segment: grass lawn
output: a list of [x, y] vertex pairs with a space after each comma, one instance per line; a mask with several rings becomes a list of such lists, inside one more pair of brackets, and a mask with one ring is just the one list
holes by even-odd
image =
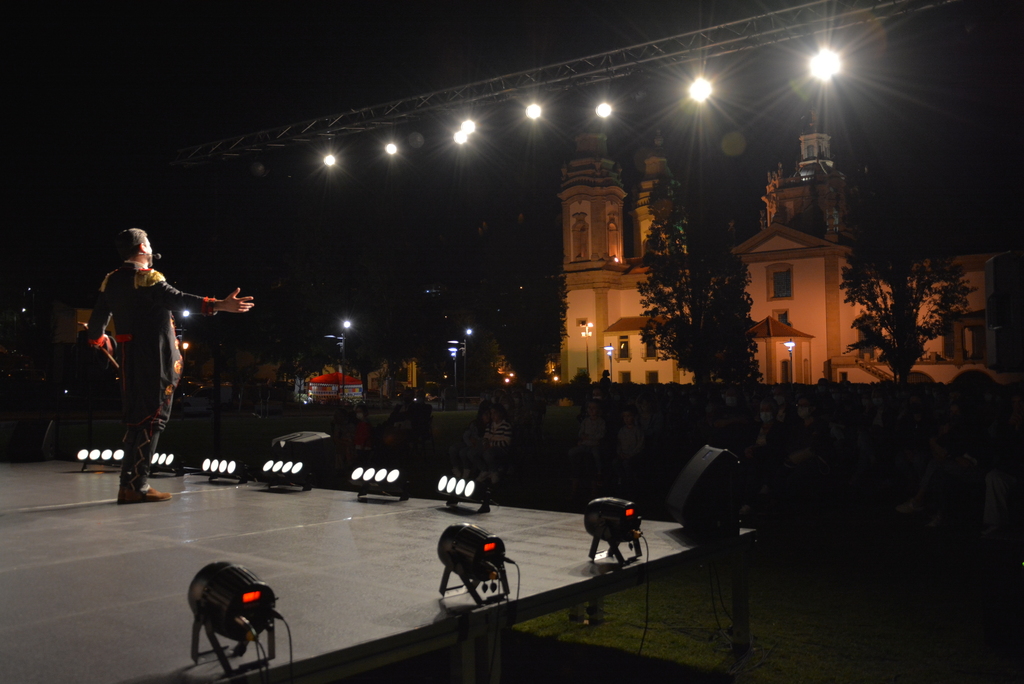
[[[570, 623], [563, 612], [516, 625], [504, 638], [501, 673], [505, 682], [581, 681], [590, 678], [649, 681], [783, 683], [801, 682], [992, 683], [1024, 681], [1024, 663], [993, 651], [985, 642], [983, 628], [986, 609], [1003, 606], [1020, 620], [1021, 546], [1004, 548], [981, 545], [975, 535], [924, 528], [922, 520], [893, 513], [889, 502], [836, 502], [835, 506], [757, 522], [758, 537], [750, 573], [750, 609], [755, 648], [747, 660], [737, 664], [723, 635], [730, 623], [724, 607], [731, 606], [728, 564], [687, 566], [671, 578], [657, 580], [648, 587], [640, 587], [606, 598], [606, 623], [598, 627]], [[503, 505], [583, 513], [581, 503], [569, 501], [564, 454], [575, 441], [577, 408], [550, 407], [546, 418], [542, 448], [529, 455], [524, 468], [506, 484], [498, 498]], [[328, 431], [330, 413], [295, 409], [296, 413], [264, 419], [228, 413], [223, 420], [222, 454], [256, 465], [266, 457], [271, 438], [300, 430]], [[435, 454], [408, 462], [413, 497], [431, 497], [438, 476], [448, 471], [447, 446], [458, 439], [473, 411], [434, 413]], [[175, 418], [161, 439], [161, 451], [173, 452], [193, 462], [213, 452], [212, 420]], [[440, 682], [448, 681], [447, 654], [438, 652], [368, 673], [357, 680]], [[94, 424], [95, 446], [117, 445], [123, 430], [115, 421]], [[85, 443], [85, 424], [64, 425], [59, 446], [68, 453]], [[1016, 586], [1016, 604], [999, 592]], [[646, 622], [648, 628], [641, 658], [636, 657]], [[662, 517], [658, 511], [645, 511], [645, 517]]]

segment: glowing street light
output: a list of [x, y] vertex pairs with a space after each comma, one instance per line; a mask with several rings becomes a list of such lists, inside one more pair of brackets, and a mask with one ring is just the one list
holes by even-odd
[[465, 120], [461, 125], [461, 131], [467, 134], [467, 135], [475, 132], [475, 123], [471, 120]]
[[603, 102], [597, 106], [596, 111], [597, 115], [602, 118], [607, 118], [612, 113], [612, 108], [610, 104]]
[[712, 91], [712, 87], [710, 82], [703, 78], [697, 78], [691, 85], [689, 89], [690, 97], [699, 102], [705, 101], [710, 95]]
[[388, 143], [385, 148], [387, 154], [392, 155], [396, 154], [398, 150], [397, 146], [393, 143]]
[[839, 56], [831, 50], [823, 49], [814, 57], [810, 61], [811, 74], [822, 80], [828, 80], [840, 70], [840, 63]]
[[534, 103], [529, 105], [526, 109], [526, 113], [529, 118], [536, 120], [541, 116], [541, 107], [537, 104]]
[[468, 136], [466, 132], [462, 130], [458, 130], [454, 135], [454, 141], [461, 145], [467, 142]]
[[324, 157], [323, 161], [326, 166], [332, 166], [336, 164], [336, 160], [335, 155], [329, 154]]

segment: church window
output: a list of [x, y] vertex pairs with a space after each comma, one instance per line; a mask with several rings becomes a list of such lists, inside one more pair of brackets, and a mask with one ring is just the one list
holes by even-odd
[[656, 344], [654, 340], [651, 340], [645, 343], [645, 358], [654, 359], [657, 357], [657, 349]]
[[619, 383], [622, 384], [631, 383], [631, 372], [627, 371], [621, 371], [619, 374]]
[[659, 380], [659, 376], [658, 371], [646, 371], [646, 384], [658, 384]]
[[788, 264], [778, 264], [767, 268], [768, 299], [793, 298], [792, 266]]
[[629, 336], [620, 336], [618, 342], [618, 359], [630, 359], [629, 348]]
[[788, 309], [780, 309], [776, 310], [773, 310], [772, 315], [777, 321], [786, 325], [793, 325], [790, 321]]
[[973, 325], [975, 326], [965, 326], [963, 329], [964, 360], [980, 360], [984, 359], [984, 355], [986, 343], [985, 338], [985, 330], [984, 326]]
[[807, 150], [807, 158], [810, 159], [815, 157], [816, 151], [815, 146], [813, 145], [808, 145]]

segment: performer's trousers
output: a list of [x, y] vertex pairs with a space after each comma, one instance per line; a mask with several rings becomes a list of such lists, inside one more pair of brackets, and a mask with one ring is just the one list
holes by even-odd
[[132, 489], [139, 492], [144, 492], [149, 489], [148, 480], [152, 456], [156, 449], [161, 432], [150, 427], [134, 426], [129, 426], [123, 441], [125, 454], [122, 463], [120, 482], [122, 488]]

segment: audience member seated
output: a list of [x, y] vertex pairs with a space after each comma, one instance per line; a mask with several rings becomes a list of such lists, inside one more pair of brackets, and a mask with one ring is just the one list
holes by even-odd
[[494, 403], [491, 408], [491, 420], [484, 433], [483, 440], [483, 450], [477, 465], [480, 472], [476, 479], [481, 482], [488, 481], [492, 484], [497, 484], [501, 473], [507, 470], [512, 439], [512, 427], [508, 420], [507, 408], [499, 403]]
[[483, 400], [479, 405], [476, 417], [470, 421], [459, 442], [452, 444], [449, 451], [453, 474], [457, 477], [470, 477], [473, 473], [476, 464], [482, 461], [484, 436], [490, 424], [492, 403], [488, 400]]
[[636, 409], [632, 406], [626, 406], [622, 412], [622, 425], [619, 429], [617, 434], [616, 457], [614, 463], [614, 473], [617, 487], [623, 488], [623, 493], [627, 495], [636, 491], [636, 462], [643, 450], [645, 437], [642, 429], [638, 423]]
[[602, 472], [601, 446], [606, 434], [606, 422], [601, 415], [601, 405], [594, 400], [587, 403], [587, 415], [580, 423], [577, 445], [571, 448], [568, 453], [571, 486], [570, 497], [574, 497], [578, 490], [581, 477], [589, 470], [588, 465], [593, 465], [593, 487], [595, 491]]

